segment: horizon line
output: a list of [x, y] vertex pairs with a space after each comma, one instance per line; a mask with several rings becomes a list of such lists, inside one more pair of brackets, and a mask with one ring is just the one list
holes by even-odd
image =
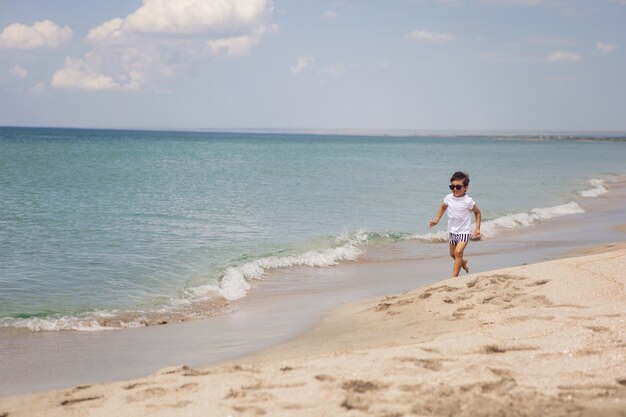
[[530, 129], [526, 130], [518, 129], [427, 129], [405, 128], [297, 128], [263, 127], [244, 128], [228, 127], [193, 127], [189, 128], [175, 127], [113, 127], [91, 126], [51, 126], [41, 125], [37, 126], [25, 125], [0, 125], [1, 128], [65, 129], [88, 130], [117, 130], [140, 131], [187, 132], [225, 133], [294, 134], [364, 136], [368, 135], [397, 137], [442, 136], [483, 136], [536, 137], [541, 136], [556, 137], [560, 136], [581, 137], [589, 136], [594, 137], [626, 137], [626, 131], [614, 130], [552, 130]]

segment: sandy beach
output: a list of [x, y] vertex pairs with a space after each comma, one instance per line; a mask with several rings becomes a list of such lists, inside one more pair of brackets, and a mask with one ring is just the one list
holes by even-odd
[[357, 302], [342, 306], [326, 316], [316, 327], [288, 343], [233, 361], [205, 368], [171, 367], [142, 378], [113, 383], [77, 386], [72, 388], [22, 396], [4, 397], [0, 402], [0, 416], [107, 416], [116, 415], [187, 416], [203, 415], [218, 416], [361, 416], [474, 416], [479, 415], [626, 416], [626, 278], [621, 267], [626, 263], [626, 244], [608, 244], [592, 250], [593, 254], [463, 276], [392, 296]]

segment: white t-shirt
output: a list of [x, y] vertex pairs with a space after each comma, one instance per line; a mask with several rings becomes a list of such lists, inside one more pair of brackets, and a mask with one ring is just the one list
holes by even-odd
[[471, 216], [472, 210], [475, 204], [474, 200], [466, 194], [461, 197], [456, 197], [451, 193], [445, 197], [443, 202], [448, 206], [447, 210], [448, 220], [448, 233], [463, 234], [472, 234], [472, 229]]

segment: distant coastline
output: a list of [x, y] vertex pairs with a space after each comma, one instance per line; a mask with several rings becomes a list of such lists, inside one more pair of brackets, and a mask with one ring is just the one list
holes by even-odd
[[197, 133], [235, 133], [258, 134], [292, 135], [331, 136], [341, 136], [411, 138], [433, 137], [442, 138], [470, 138], [483, 137], [492, 139], [513, 140], [568, 140], [583, 141], [587, 140], [600, 141], [626, 141], [626, 131], [543, 131], [487, 130], [432, 130], [410, 129], [381, 129], [353, 128], [337, 129], [331, 128], [327, 129], [315, 128], [188, 128], [116, 127], [47, 126], [0, 126], [0, 128], [21, 129], [86, 130], [111, 131], [162, 132]]

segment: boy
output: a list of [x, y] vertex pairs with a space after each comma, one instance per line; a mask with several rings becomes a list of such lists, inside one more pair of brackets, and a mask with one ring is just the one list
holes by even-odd
[[[453, 277], [458, 277], [461, 267], [469, 274], [469, 269], [467, 265], [467, 261], [463, 259], [463, 252], [468, 243], [470, 237], [476, 238], [480, 238], [481, 213], [479, 209], [475, 204], [474, 200], [466, 194], [470, 180], [468, 175], [463, 172], [457, 171], [452, 176], [450, 180], [451, 183], [449, 187], [452, 192], [445, 197], [443, 203], [440, 207], [435, 218], [428, 223], [431, 228], [438, 223], [444, 213], [448, 208], [448, 229], [447, 227], [450, 249], [450, 255], [454, 260], [453, 273]], [[473, 236], [470, 234], [472, 229], [470, 212], [474, 212], [476, 227]]]

